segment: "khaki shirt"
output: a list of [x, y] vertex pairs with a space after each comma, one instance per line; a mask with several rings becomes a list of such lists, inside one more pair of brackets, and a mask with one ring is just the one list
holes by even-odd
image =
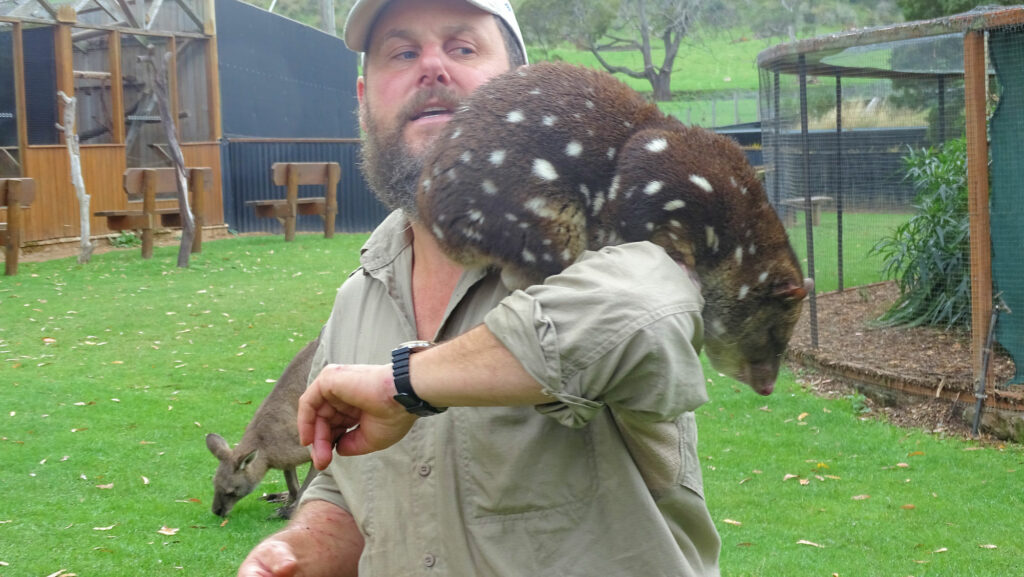
[[[494, 270], [467, 270], [459, 281], [436, 340], [450, 339], [484, 322], [553, 398], [550, 404], [534, 407], [452, 408], [440, 415], [418, 419], [405, 439], [383, 451], [360, 457], [335, 457], [328, 469], [314, 480], [303, 500], [324, 499], [351, 512], [366, 540], [359, 567], [361, 576], [401, 577], [414, 575], [475, 576], [718, 576], [719, 539], [704, 502], [693, 411], [707, 399], [699, 357], [702, 299], [695, 284], [657, 245], [636, 243], [586, 253], [572, 266], [538, 286], [510, 294]], [[341, 287], [314, 363], [312, 377], [327, 363], [388, 364], [393, 347], [416, 336], [411, 293], [412, 240], [404, 217], [395, 212], [376, 230], [362, 251], [361, 265]]]

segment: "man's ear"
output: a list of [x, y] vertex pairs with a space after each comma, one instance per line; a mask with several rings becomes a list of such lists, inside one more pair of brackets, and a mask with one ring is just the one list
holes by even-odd
[[365, 113], [366, 115], [365, 92], [365, 79], [362, 75], [357, 78], [357, 96], [359, 107], [359, 119], [360, 127], [363, 132], [366, 132]]

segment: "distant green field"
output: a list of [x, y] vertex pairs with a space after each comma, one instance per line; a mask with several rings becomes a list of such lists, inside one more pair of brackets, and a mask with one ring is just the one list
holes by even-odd
[[[747, 30], [723, 31], [700, 42], [692, 41], [683, 45], [675, 62], [671, 86], [676, 100], [659, 104], [663, 111], [689, 123], [705, 126], [757, 121], [758, 71], [756, 61], [758, 53], [782, 41], [781, 39], [766, 39], [750, 40], [752, 36]], [[530, 49], [531, 60], [559, 60], [601, 69], [601, 65], [591, 53], [570, 47], [559, 47], [547, 51], [537, 48]], [[604, 52], [605, 59], [612, 64], [638, 70], [643, 66], [641, 54], [635, 51]], [[652, 89], [648, 81], [619, 75], [622, 80], [641, 93], [650, 93]], [[652, 55], [655, 62], [660, 64], [664, 56], [664, 49], [656, 49]], [[733, 95], [738, 94], [738, 114]]]

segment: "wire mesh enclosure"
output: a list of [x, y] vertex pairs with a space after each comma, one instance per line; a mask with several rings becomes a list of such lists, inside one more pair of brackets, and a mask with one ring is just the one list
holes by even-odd
[[[931, 325], [940, 333], [961, 333], [970, 344], [958, 393], [968, 392], [990, 372], [985, 355], [987, 330], [993, 325], [1010, 371], [996, 379], [999, 385], [1022, 382], [1012, 360], [1024, 357], [1024, 276], [1017, 265], [1024, 246], [1019, 223], [1024, 201], [1024, 158], [1021, 153], [1024, 135], [1024, 7], [977, 11], [940, 19], [842, 33], [776, 46], [758, 55], [764, 179], [768, 195], [789, 230], [791, 241], [816, 283], [817, 295], [809, 301], [808, 339], [812, 348], [846, 345], [835, 330], [858, 330], [817, 309], [824, 294], [857, 287], [863, 294], [887, 280], [895, 280], [897, 299], [880, 318], [901, 325]], [[946, 375], [936, 375], [931, 387], [943, 389]], [[992, 315], [994, 306], [1001, 312], [1016, 310], [1017, 314]]]

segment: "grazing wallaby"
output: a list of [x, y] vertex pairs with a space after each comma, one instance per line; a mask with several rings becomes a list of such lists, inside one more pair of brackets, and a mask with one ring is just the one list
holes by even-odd
[[419, 213], [450, 257], [466, 266], [498, 264], [510, 289], [535, 283], [571, 264], [583, 250], [646, 239], [658, 244], [697, 275], [706, 304], [703, 314], [707, 355], [717, 369], [752, 386], [759, 394], [770, 394], [803, 299], [814, 286], [804, 277], [783, 227], [741, 149], [729, 139], [665, 116], [656, 106], [607, 73], [569, 65], [543, 63], [508, 72], [480, 87], [456, 110], [426, 161], [417, 192]]
[[303, 485], [299, 487], [296, 471], [297, 467], [311, 460], [310, 451], [299, 442], [296, 420], [298, 400], [305, 390], [313, 356], [319, 343], [318, 338], [307, 344], [291, 361], [271, 391], [259, 407], [237, 446], [232, 450], [227, 442], [219, 435], [212, 433], [206, 436], [207, 447], [220, 461], [213, 480], [215, 490], [212, 512], [225, 518], [237, 502], [255, 489], [270, 468], [283, 469], [288, 489], [288, 503], [277, 510], [277, 516], [288, 518], [302, 493], [318, 472], [311, 466]]

